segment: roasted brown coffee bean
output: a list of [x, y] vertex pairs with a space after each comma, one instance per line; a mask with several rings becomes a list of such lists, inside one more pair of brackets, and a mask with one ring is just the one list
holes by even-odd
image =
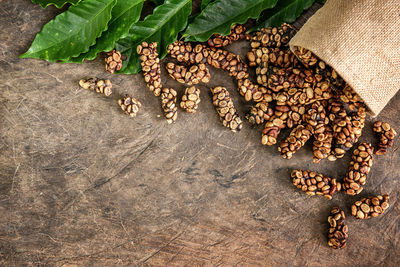
[[106, 79], [106, 80], [95, 78], [90, 78], [86, 80], [83, 79], [79, 81], [79, 84], [82, 88], [95, 91], [95, 92], [105, 94], [103, 95], [108, 96], [112, 94], [112, 84], [110, 80]]
[[343, 210], [338, 207], [333, 207], [328, 218], [328, 223], [329, 221], [330, 227], [328, 233], [328, 245], [334, 249], [338, 249], [345, 248], [348, 236], [348, 227], [345, 223], [345, 215]]
[[160, 74], [161, 72], [160, 59], [158, 58], [157, 47], [157, 43], [155, 42], [148, 44], [147, 42], [143, 42], [142, 44], [137, 47], [137, 52], [140, 56], [141, 64], [144, 77], [147, 85], [149, 89], [153, 92], [155, 96], [160, 96], [162, 88], [161, 78]]
[[258, 66], [261, 68], [260, 72], [266, 73], [269, 66], [281, 67], [282, 68], [294, 67], [298, 65], [298, 61], [295, 55], [289, 49], [271, 48], [263, 47], [259, 47], [247, 53], [247, 57], [249, 62], [249, 66], [252, 67]]
[[391, 127], [389, 123], [380, 121], [376, 121], [373, 126], [373, 131], [377, 133], [379, 140], [379, 142], [377, 146], [378, 148], [375, 152], [375, 154], [379, 155], [383, 155], [387, 153], [387, 149], [391, 147], [393, 144], [394, 137], [397, 135], [396, 131]]
[[343, 182], [343, 188], [347, 195], [355, 195], [360, 193], [363, 189], [363, 187], [366, 183], [367, 176], [373, 163], [373, 147], [369, 144], [365, 143], [361, 143], [353, 152], [352, 160], [351, 160], [349, 168]]
[[365, 105], [360, 96], [346, 83], [342, 90], [339, 90], [339, 97], [342, 102], [347, 103], [350, 110], [356, 110], [361, 107], [364, 107]]
[[303, 116], [303, 120], [306, 124], [310, 126], [309, 128], [312, 130], [312, 134], [316, 134], [321, 133], [325, 131], [325, 127], [329, 124], [329, 120], [326, 113], [325, 107], [327, 104], [322, 101], [317, 101], [315, 102], [309, 106], [307, 110]]
[[183, 62], [193, 64], [206, 63], [208, 58], [210, 49], [206, 46], [201, 44], [198, 44], [194, 47], [192, 47], [192, 44], [188, 42], [179, 41], [175, 41], [174, 43], [169, 45], [167, 49], [169, 55], [173, 58], [177, 59], [178, 62]]
[[274, 109], [269, 106], [269, 102], [260, 102], [251, 107], [250, 111], [246, 114], [246, 119], [252, 124], [261, 124], [265, 122], [263, 121], [268, 121], [274, 114]]
[[226, 88], [219, 86], [214, 88], [210, 88], [213, 96], [213, 103], [220, 118], [224, 126], [229, 128], [231, 131], [236, 132], [241, 130], [242, 126], [242, 121], [234, 106], [234, 105], [229, 93]]
[[291, 106], [300, 105], [306, 105], [311, 104], [316, 101], [331, 99], [333, 96], [332, 89], [328, 82], [323, 81], [315, 84], [315, 86], [313, 87], [296, 88], [296, 87], [281, 91], [276, 94], [275, 98], [278, 105], [287, 105]]
[[319, 58], [310, 51], [302, 47], [300, 47], [296, 46], [294, 52], [294, 53], [301, 61], [307, 68], [312, 68], [316, 66], [319, 61]]
[[127, 114], [132, 117], [136, 117], [137, 114], [139, 110], [142, 105], [141, 104], [137, 99], [133, 97], [128, 94], [127, 93], [124, 97], [124, 98], [118, 100], [118, 103], [123, 111]]
[[166, 67], [170, 77], [177, 81], [181, 83], [185, 83], [189, 85], [193, 85], [197, 84], [201, 82], [204, 83], [208, 83], [210, 80], [210, 74], [209, 70], [206, 66], [205, 64], [201, 63], [192, 65], [187, 67], [183, 65], [180, 65], [172, 63], [168, 63]]
[[[275, 92], [278, 92], [282, 90], [288, 90], [291, 88], [299, 88], [314, 87], [317, 82], [321, 82], [322, 78], [318, 76], [314, 75], [313, 71], [305, 69], [290, 68], [286, 68], [268, 67], [268, 72], [263, 76], [259, 67], [256, 71], [257, 77], [257, 81], [259, 84], [267, 87]], [[264, 76], [268, 78], [264, 79]]]
[[289, 106], [281, 105], [275, 107], [274, 115], [270, 117], [269, 121], [266, 121], [264, 129], [262, 132], [262, 144], [270, 146], [276, 144], [276, 140], [281, 130], [287, 127], [291, 128], [301, 123], [301, 118], [305, 111], [305, 106]]
[[298, 125], [297, 127], [293, 129], [288, 138], [287, 138], [283, 141], [281, 143], [278, 148], [278, 150], [281, 154], [283, 158], [290, 159], [296, 151], [297, 151], [302, 147], [304, 146], [306, 142], [310, 139], [312, 135], [312, 131], [311, 127], [306, 127], [303, 125]]
[[313, 161], [314, 163], [318, 163], [323, 159], [327, 158], [331, 153], [331, 150], [333, 138], [333, 132], [331, 126], [327, 125], [326, 124], [324, 131], [320, 133], [314, 133], [314, 137], [315, 141], [313, 143]]
[[207, 58], [207, 63], [213, 67], [222, 69], [228, 71], [230, 76], [232, 76], [239, 80], [248, 78], [247, 68], [249, 68], [240, 57], [240, 56], [222, 49], [212, 48], [209, 50], [209, 54]]
[[354, 202], [351, 208], [352, 215], [356, 217], [358, 219], [367, 219], [373, 217], [377, 217], [383, 214], [389, 207], [389, 196], [386, 194], [382, 196], [381, 195], [375, 196], [369, 196], [365, 198], [363, 198], [359, 201]]
[[285, 23], [278, 27], [272, 27], [264, 28], [257, 32], [255, 34], [251, 39], [251, 48], [268, 47], [276, 48], [283, 47], [287, 47], [290, 40], [295, 34], [296, 32], [293, 27]]
[[211, 47], [223, 47], [228, 45], [234, 42], [235, 41], [245, 39], [250, 37], [246, 34], [246, 28], [242, 25], [233, 25], [231, 28], [230, 34], [226, 36], [223, 36], [219, 34], [215, 34], [211, 36], [207, 43]]
[[332, 199], [333, 194], [337, 191], [340, 191], [341, 185], [333, 178], [327, 177], [322, 174], [317, 173], [313, 171], [304, 170], [298, 169], [300, 170], [294, 170], [291, 172], [291, 176], [294, 187], [295, 186], [303, 191], [308, 195], [312, 196], [317, 195], [323, 196], [328, 199]]
[[260, 86], [253, 84], [250, 80], [246, 78], [247, 79], [242, 79], [238, 80], [238, 89], [240, 94], [244, 97], [245, 101], [264, 102], [272, 102], [274, 99], [274, 93], [270, 90]]
[[177, 98], [177, 93], [174, 89], [170, 88], [164, 88], [162, 89], [161, 98], [161, 104], [164, 115], [167, 120], [168, 124], [170, 124], [176, 121], [177, 117], [177, 108], [176, 104]]
[[122, 67], [122, 57], [120, 52], [115, 49], [109, 52], [108, 52], [105, 58], [106, 67], [106, 71], [110, 73], [114, 73], [116, 71], [120, 70]]
[[[333, 161], [338, 158], [342, 158], [346, 152], [348, 150], [357, 142], [362, 133], [365, 123], [366, 113], [364, 107], [360, 107], [357, 112], [353, 112], [348, 115], [344, 117], [340, 116], [334, 116], [331, 114], [329, 114], [329, 118], [334, 117], [334, 121], [332, 122], [333, 136], [333, 146], [331, 154], [328, 158], [329, 160]], [[345, 112], [341, 111], [339, 114], [343, 114]]]
[[197, 88], [193, 86], [192, 87], [186, 88], [185, 92], [180, 103], [180, 107], [183, 109], [184, 109], [189, 113], [195, 113], [198, 108], [198, 104], [200, 103], [200, 90]]

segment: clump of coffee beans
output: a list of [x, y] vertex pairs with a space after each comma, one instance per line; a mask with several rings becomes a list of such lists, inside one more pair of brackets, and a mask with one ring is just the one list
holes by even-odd
[[79, 84], [82, 88], [94, 91], [98, 93], [101, 93], [105, 95], [106, 96], [110, 96], [112, 93], [112, 85], [111, 81], [107, 79], [90, 78], [86, 80], [83, 79], [79, 81]]
[[197, 110], [198, 109], [198, 105], [200, 102], [200, 90], [197, 88], [193, 86], [192, 87], [186, 88], [185, 92], [180, 103], [180, 107], [186, 111], [186, 112], [194, 114]]
[[373, 127], [373, 131], [377, 133], [379, 139], [379, 143], [377, 145], [378, 148], [375, 150], [375, 154], [378, 155], [383, 155], [387, 153], [388, 148], [390, 148], [393, 144], [394, 137], [397, 135], [396, 131], [391, 127], [389, 123], [380, 121], [378, 121], [374, 123]]
[[363, 219], [361, 220], [367, 219], [373, 217], [377, 217], [383, 214], [389, 207], [389, 197], [386, 193], [386, 195], [370, 196], [364, 198], [359, 201], [354, 202], [354, 203], [351, 208], [351, 212], [353, 216], [354, 216], [358, 219]]
[[346, 247], [346, 244], [348, 236], [348, 227], [345, 223], [345, 215], [343, 210], [338, 207], [333, 207], [328, 218], [328, 223], [329, 221], [330, 227], [328, 233], [328, 245], [333, 248], [336, 249], [340, 249]]
[[123, 111], [128, 115], [132, 117], [136, 117], [137, 113], [138, 113], [140, 108], [142, 105], [137, 99], [133, 97], [128, 94], [127, 93], [124, 97], [124, 98], [118, 100], [118, 103]]

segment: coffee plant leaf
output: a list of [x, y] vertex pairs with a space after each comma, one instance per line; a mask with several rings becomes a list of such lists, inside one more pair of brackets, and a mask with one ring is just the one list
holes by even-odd
[[192, 10], [192, 0], [166, 0], [163, 5], [158, 6], [154, 9], [153, 14], [149, 15], [142, 21], [139, 21], [131, 26], [128, 36], [117, 41], [115, 48], [128, 58], [123, 63], [123, 68], [117, 73], [132, 74], [136, 74], [141, 70], [140, 59], [137, 53], [137, 46], [144, 42], [157, 42], [158, 46], [158, 51], [161, 58], [165, 57], [168, 45], [174, 42], [178, 38], [178, 33], [184, 29], [187, 25], [188, 18]]
[[271, 27], [269, 26], [275, 27], [280, 25], [285, 22], [288, 23], [294, 22], [302, 13], [304, 10], [309, 8], [316, 0], [279, 0], [277, 4], [274, 8], [270, 9], [264, 11], [257, 20], [257, 27], [253, 30], [258, 30], [262, 28]]
[[90, 46], [94, 45], [97, 39], [107, 27], [108, 22], [110, 21], [112, 8], [116, 4], [116, 0], [85, 0], [74, 6], [70, 6], [68, 10], [62, 13], [50, 22], [43, 26], [42, 30], [36, 36], [28, 51], [21, 55], [20, 58], [32, 58], [43, 59], [52, 62], [59, 60], [64, 61], [69, 58], [77, 56], [88, 51]]
[[30, 0], [35, 4], [39, 4], [42, 8], [46, 8], [47, 6], [52, 5], [56, 6], [57, 8], [61, 8], [67, 3], [69, 3], [75, 5], [81, 1], [82, 0]]
[[231, 26], [234, 24], [243, 24], [250, 18], [257, 18], [262, 11], [268, 8], [273, 8], [276, 4], [278, 0], [216, 0], [205, 7], [205, 8], [188, 26], [183, 36], [186, 41], [193, 41], [204, 42], [208, 40], [213, 34], [217, 33], [222, 35], [226, 35], [230, 33]]
[[69, 62], [82, 63], [84, 59], [91, 60], [95, 59], [100, 52], [105, 51], [109, 51], [113, 49], [116, 41], [124, 37], [128, 34], [130, 27], [139, 20], [143, 5], [144, 0], [117, 0], [116, 4], [112, 10], [112, 17], [108, 24], [108, 29], [96, 40], [96, 44], [90, 47], [90, 49], [88, 52], [81, 54], [77, 57], [71, 58], [63, 62]]

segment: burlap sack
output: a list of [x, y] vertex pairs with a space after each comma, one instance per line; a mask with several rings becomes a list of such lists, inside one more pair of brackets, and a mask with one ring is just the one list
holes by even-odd
[[400, 0], [328, 0], [323, 7], [314, 14], [293, 38], [290, 43], [291, 50], [296, 46], [303, 47], [311, 51], [335, 69], [344, 79], [362, 98], [370, 109], [373, 115], [377, 115], [385, 106], [400, 88]]

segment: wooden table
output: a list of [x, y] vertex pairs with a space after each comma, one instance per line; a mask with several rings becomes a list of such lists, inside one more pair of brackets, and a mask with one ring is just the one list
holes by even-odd
[[[288, 177], [292, 168], [312, 169], [339, 179], [345, 175], [350, 155], [336, 162], [311, 163], [311, 144], [297, 153], [291, 161], [280, 158], [276, 147], [263, 147], [260, 143], [260, 127], [252, 128], [247, 122], [240, 133], [233, 133], [222, 126], [212, 105], [208, 86], [225, 85], [229, 89], [242, 116], [249, 107], [237, 93], [234, 81], [224, 71], [212, 70], [212, 81], [206, 86], [200, 85], [202, 101], [198, 113], [194, 115], [179, 113], [177, 123], [169, 126], [162, 116], [158, 101], [146, 87], [142, 75], [112, 75], [105, 73], [102, 58], [83, 64], [51, 64], [44, 61], [17, 59], [26, 50], [41, 27], [61, 11], [51, 7], [44, 10], [26, 0], [5, 0], [0, 3], [1, 31], [0, 62], [1, 72], [0, 107], [1, 111], [0, 176], [0, 264], [6, 266], [279, 266], [400, 266], [399, 180], [400, 154], [398, 138], [387, 156], [377, 156], [362, 195], [388, 193], [391, 198], [390, 208], [383, 217], [358, 222], [348, 214], [351, 203], [360, 198], [337, 194], [331, 202], [321, 197], [309, 197], [295, 188]], [[346, 210], [350, 235], [347, 248], [335, 251], [327, 246], [327, 217], [333, 205], [339, 205]], [[112, 79], [114, 94], [109, 98], [79, 88], [78, 80], [93, 76]], [[137, 118], [132, 119], [122, 113], [116, 100], [124, 93], [131, 93], [144, 104]], [[389, 121], [400, 133], [400, 94], [397, 94], [377, 119]], [[375, 142], [369, 120], [360, 141]], [[173, 86], [181, 94], [185, 88], [167, 77], [164, 70], [163, 80], [166, 86]], [[248, 48], [244, 43], [238, 43], [229, 49], [244, 55]]]

